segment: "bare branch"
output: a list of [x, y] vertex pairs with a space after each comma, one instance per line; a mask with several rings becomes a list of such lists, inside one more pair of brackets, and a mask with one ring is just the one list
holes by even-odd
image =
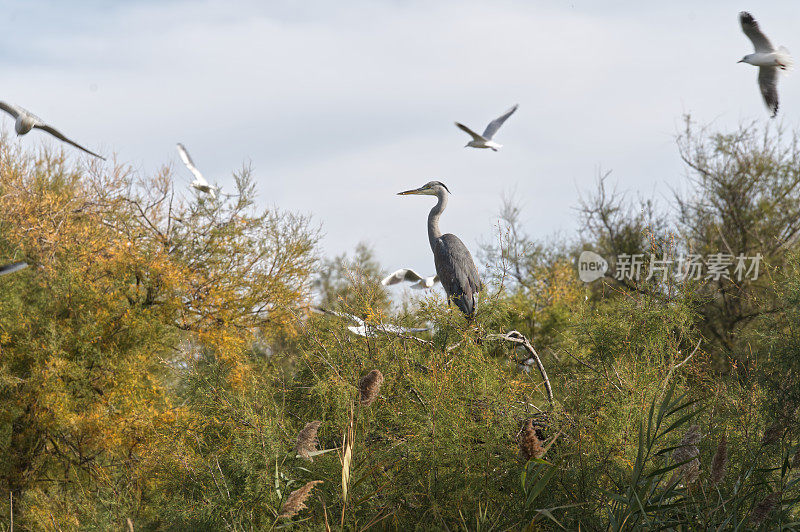
[[551, 385], [545, 369], [538, 354], [528, 339], [521, 333], [515, 330], [502, 334], [490, 334], [485, 337], [486, 340], [503, 340], [522, 345], [534, 360], [543, 379], [547, 395], [548, 401], [553, 405], [553, 395]]

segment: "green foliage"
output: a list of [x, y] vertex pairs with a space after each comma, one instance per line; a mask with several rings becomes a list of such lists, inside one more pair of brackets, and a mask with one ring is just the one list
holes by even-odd
[[[789, 453], [783, 455], [780, 467], [764, 466], [761, 457], [749, 455], [740, 470], [732, 473], [735, 480], [722, 483], [723, 478], [715, 478], [713, 464], [709, 463], [711, 471], [701, 476], [699, 449], [685, 437], [678, 441], [678, 434], [695, 432], [699, 441], [700, 435], [698, 426], [685, 428], [698, 417], [695, 400], [688, 400], [686, 394], [674, 398], [674, 387], [670, 387], [659, 402], [656, 397], [651, 404], [647, 418], [640, 426], [636, 459], [628, 477], [617, 489], [608, 493], [609, 501], [607, 509], [609, 530], [656, 530], [694, 528], [706, 530], [791, 529], [799, 524], [791, 522], [791, 507], [799, 499], [785, 497], [786, 492], [795, 491], [800, 478], [790, 474]], [[683, 451], [688, 448], [695, 449], [687, 453]]]
[[373, 312], [385, 312], [389, 306], [389, 299], [387, 293], [381, 289], [379, 284], [384, 272], [374, 256], [374, 250], [365, 243], [359, 243], [355, 250], [354, 257], [350, 258], [345, 254], [329, 259], [324, 260], [315, 284], [320, 294], [320, 303], [325, 308], [332, 309], [340, 306], [352, 308], [359, 293], [362, 297], [368, 293], [368, 309]]

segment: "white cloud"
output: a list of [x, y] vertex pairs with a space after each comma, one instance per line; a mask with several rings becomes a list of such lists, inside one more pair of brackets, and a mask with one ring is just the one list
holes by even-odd
[[[230, 186], [230, 172], [250, 160], [260, 180], [263, 203], [312, 213], [325, 225], [325, 249], [336, 254], [363, 240], [372, 241], [386, 267], [413, 266], [427, 271], [432, 264], [424, 230], [429, 201], [394, 196], [397, 191], [437, 178], [448, 184], [455, 194], [441, 224], [476, 250], [479, 237], [490, 235], [501, 193], [514, 187], [525, 200], [529, 232], [542, 237], [558, 229], [573, 231], [578, 190], [592, 188], [598, 166], [613, 170], [622, 188], [667, 193], [663, 183], [679, 184], [683, 171], [672, 139], [685, 112], [725, 129], [745, 118], [766, 119], [752, 67], [734, 64], [751, 46], [738, 27], [735, 9], [722, 1], [700, 6], [687, 2], [656, 7], [630, 2], [601, 9], [587, 2], [534, 4], [527, 2], [270, 2], [124, 2], [109, 11], [96, 3], [16, 2], [11, 9], [14, 26], [0, 42], [6, 99], [31, 109], [89, 148], [112, 152], [148, 172], [175, 158], [174, 142], [183, 141], [204, 173]], [[451, 124], [458, 119], [479, 128], [516, 101], [522, 105], [497, 136], [506, 147], [499, 153], [463, 149], [466, 137]], [[761, 7], [754, 14], [774, 41], [794, 49], [793, 4], [788, 1]], [[800, 103], [797, 82], [791, 77], [781, 80], [782, 115], [789, 125], [796, 124]], [[50, 142], [32, 134], [20, 142]], [[176, 179], [190, 178], [177, 167]]]

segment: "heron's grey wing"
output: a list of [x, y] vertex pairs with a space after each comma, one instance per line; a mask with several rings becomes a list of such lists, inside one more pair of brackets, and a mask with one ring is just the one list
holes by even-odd
[[23, 261], [17, 262], [5, 265], [0, 268], [0, 276], [12, 273], [28, 267], [27, 263]]
[[6, 112], [16, 119], [21, 113], [21, 109], [16, 106], [7, 103], [0, 100], [0, 109]]
[[750, 13], [744, 11], [740, 13], [740, 23], [743, 31], [753, 44], [756, 52], [770, 52], [775, 50], [768, 38], [764, 35], [756, 21]]
[[34, 127], [40, 129], [49, 133], [59, 139], [81, 150], [102, 160], [106, 160], [105, 158], [87, 149], [66, 137], [56, 129], [44, 123], [34, 124]]
[[491, 122], [489, 124], [486, 128], [482, 136], [487, 139], [492, 139], [493, 137], [506, 120], [517, 110], [519, 104], [515, 104], [513, 107], [508, 110], [502, 115]]
[[422, 279], [416, 272], [410, 269], [404, 269], [400, 269], [394, 272], [390, 275], [383, 279], [382, 278], [381, 284], [385, 286], [397, 284], [404, 281], [418, 281]]
[[177, 143], [178, 152], [182, 160], [185, 165], [195, 177], [199, 182], [203, 186], [210, 186], [206, 180], [200, 171], [196, 167], [193, 162], [185, 147], [181, 143]]
[[456, 122], [455, 121], [455, 125], [460, 129], [468, 134], [476, 141], [483, 141], [487, 140], [480, 135], [476, 133], [466, 126], [460, 123]]
[[778, 75], [778, 71], [777, 67], [760, 67], [759, 70], [758, 82], [761, 93], [767, 106], [772, 112], [771, 117], [775, 117], [778, 111], [779, 103], [777, 87]]
[[451, 234], [445, 234], [437, 240], [434, 249], [434, 258], [437, 274], [448, 296], [449, 300], [455, 303], [457, 307], [469, 317], [473, 316], [475, 303], [475, 295], [481, 290], [481, 281], [470, 252], [459, 238]]

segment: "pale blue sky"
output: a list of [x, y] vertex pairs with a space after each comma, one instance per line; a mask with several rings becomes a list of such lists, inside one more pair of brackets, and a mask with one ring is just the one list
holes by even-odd
[[[654, 7], [640, 2], [445, 1], [243, 2], [225, 1], [55, 2], [1, 1], [8, 25], [0, 36], [1, 99], [25, 106], [92, 150], [113, 154], [146, 173], [173, 162], [176, 179], [187, 186], [192, 178], [179, 162], [174, 143], [183, 142], [204, 174], [230, 190], [230, 172], [251, 161], [260, 184], [261, 202], [313, 215], [324, 231], [323, 251], [330, 255], [350, 250], [361, 240], [372, 243], [386, 269], [408, 266], [429, 274], [434, 270], [424, 226], [432, 198], [395, 196], [397, 192], [438, 178], [454, 193], [441, 227], [460, 236], [473, 251], [492, 234], [502, 194], [513, 189], [525, 201], [524, 224], [532, 235], [544, 238], [556, 231], [574, 235], [578, 195], [592, 190], [598, 168], [610, 169], [621, 190], [666, 198], [685, 178], [673, 140], [684, 113], [722, 129], [769, 116], [756, 86], [756, 68], [735, 62], [753, 49], [738, 27], [737, 11], [749, 8], [773, 43], [800, 53], [797, 2], [743, 5], [726, 2], [664, 2]], [[499, 153], [462, 148], [469, 138], [452, 124], [456, 119], [478, 129], [514, 103], [521, 105], [496, 137], [505, 146]], [[794, 74], [780, 80], [781, 110], [779, 116], [787, 127], [797, 127], [800, 114], [800, 87]], [[19, 141], [31, 145], [51, 141], [42, 133], [32, 133]], [[2, 127], [12, 131], [12, 121], [4, 117]]]

